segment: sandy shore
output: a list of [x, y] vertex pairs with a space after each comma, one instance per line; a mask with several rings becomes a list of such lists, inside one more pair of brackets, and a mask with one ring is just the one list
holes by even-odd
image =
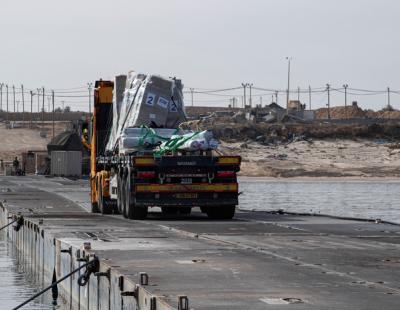
[[297, 141], [286, 145], [268, 146], [255, 142], [245, 143], [241, 142], [233, 143], [222, 143], [221, 148], [222, 152], [228, 154], [238, 154], [242, 156], [241, 176], [250, 176], [281, 177], [285, 178], [294, 177], [342, 177], [359, 179], [360, 178], [395, 178], [400, 176], [400, 148], [393, 148], [392, 144], [369, 140], [353, 140], [333, 139], [329, 140]]
[[[40, 128], [31, 129], [27, 128], [6, 129], [4, 123], [0, 123], [0, 159], [7, 161], [11, 161], [16, 156], [21, 157], [21, 153], [30, 150], [47, 150], [47, 144], [51, 141], [52, 135], [52, 126], [50, 122]], [[68, 128], [67, 123], [56, 123], [55, 130], [56, 135]], [[47, 136], [41, 137], [40, 132], [45, 132]]]
[[[358, 179], [363, 178], [395, 178], [400, 176], [400, 148], [398, 143], [396, 148], [391, 144], [377, 140], [347, 139], [314, 139], [309, 141], [300, 141], [278, 145], [266, 145], [256, 142], [221, 142], [220, 151], [225, 154], [237, 154], [242, 156], [242, 163], [240, 176], [283, 178], [300, 177], [304, 178], [329, 177], [341, 177]], [[9, 160], [27, 150], [45, 150], [51, 136], [50, 127], [43, 129], [49, 133], [46, 138], [40, 137], [40, 130], [23, 128], [8, 130], [1, 123], [0, 128], [1, 141], [0, 146], [0, 159]], [[56, 133], [65, 130], [65, 124], [57, 124]]]

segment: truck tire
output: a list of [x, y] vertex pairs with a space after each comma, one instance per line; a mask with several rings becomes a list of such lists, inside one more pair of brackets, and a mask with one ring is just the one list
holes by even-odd
[[[96, 202], [91, 202], [91, 212], [93, 213], [97, 213], [101, 212], [99, 210], [98, 203]], [[92, 197], [93, 189], [92, 182], [90, 182], [91, 188], [91, 194], [90, 192], [91, 198], [90, 198], [92, 201]]]
[[131, 183], [131, 177], [129, 169], [126, 178], [126, 201], [125, 205], [127, 210], [127, 217], [130, 219], [137, 220], [141, 220], [146, 218], [147, 217], [148, 209], [147, 207], [139, 207], [135, 205], [135, 202], [132, 196]]
[[126, 187], [126, 176], [124, 173], [121, 178], [121, 197], [122, 209], [122, 213], [125, 218], [128, 218], [127, 208], [126, 203], [127, 201], [126, 196], [127, 198]]
[[234, 217], [235, 211], [235, 207], [234, 205], [232, 206], [210, 207], [208, 207], [206, 212], [208, 216], [210, 219], [221, 220], [226, 220], [231, 219]]
[[123, 206], [122, 193], [122, 189], [121, 178], [120, 174], [118, 174], [117, 181], [117, 209], [119, 214], [123, 214]]
[[190, 215], [191, 213], [192, 208], [190, 207], [183, 207], [179, 208], [179, 213], [183, 215]]
[[91, 212], [94, 213], [100, 213], [99, 208], [97, 203], [91, 203]]
[[161, 210], [162, 208], [162, 213], [166, 215], [177, 215], [178, 213], [178, 208], [176, 207], [162, 207]]

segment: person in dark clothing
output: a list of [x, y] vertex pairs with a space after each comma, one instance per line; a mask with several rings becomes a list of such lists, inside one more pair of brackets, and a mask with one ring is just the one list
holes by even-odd
[[13, 162], [13, 166], [15, 170], [16, 172], [19, 167], [19, 162], [17, 157], [16, 156]]

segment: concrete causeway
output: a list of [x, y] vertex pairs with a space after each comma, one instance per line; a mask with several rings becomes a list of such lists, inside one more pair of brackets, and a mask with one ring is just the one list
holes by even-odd
[[[23, 213], [26, 227], [20, 233], [9, 230], [10, 238], [28, 255], [45, 256], [38, 260], [38, 273], [43, 272], [43, 284], [48, 286], [52, 271], [55, 267], [59, 278], [79, 263], [72, 258], [82, 254], [83, 242], [90, 241], [92, 249], [84, 254], [96, 253], [101, 262], [101, 272], [110, 269], [110, 278], [92, 276], [88, 287], [80, 288], [76, 285], [76, 277], [63, 283], [62, 290], [66, 302], [72, 303], [72, 309], [97, 309], [134, 309], [137, 302], [139, 309], [178, 309], [178, 296], [188, 296], [189, 308], [198, 309], [358, 309], [367, 310], [386, 309], [400, 309], [400, 226], [378, 223], [336, 219], [324, 217], [271, 214], [264, 212], [238, 212], [233, 221], [212, 221], [199, 212], [194, 211], [191, 216], [167, 217], [158, 212], [151, 213], [146, 221], [133, 221], [125, 219], [120, 215], [103, 216], [89, 213], [89, 192], [88, 181], [34, 176], [19, 177], [0, 177], [1, 224], [6, 223], [7, 214]], [[40, 250], [32, 250], [31, 245], [32, 240], [31, 231], [43, 239]], [[148, 273], [149, 284], [139, 282], [141, 272]], [[121, 296], [121, 292], [134, 291], [137, 284], [138, 296]], [[73, 250], [71, 257], [60, 251], [69, 247]]]

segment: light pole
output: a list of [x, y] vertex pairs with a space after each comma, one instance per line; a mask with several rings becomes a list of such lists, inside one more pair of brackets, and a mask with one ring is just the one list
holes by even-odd
[[348, 118], [347, 113], [347, 92], [348, 84], [344, 84], [343, 87], [344, 87], [345, 97], [345, 116], [346, 120]]
[[292, 57], [286, 57], [286, 58], [288, 61], [288, 73], [287, 90], [287, 101], [286, 114], [288, 114], [289, 100], [290, 84], [290, 75], [291, 63]]

